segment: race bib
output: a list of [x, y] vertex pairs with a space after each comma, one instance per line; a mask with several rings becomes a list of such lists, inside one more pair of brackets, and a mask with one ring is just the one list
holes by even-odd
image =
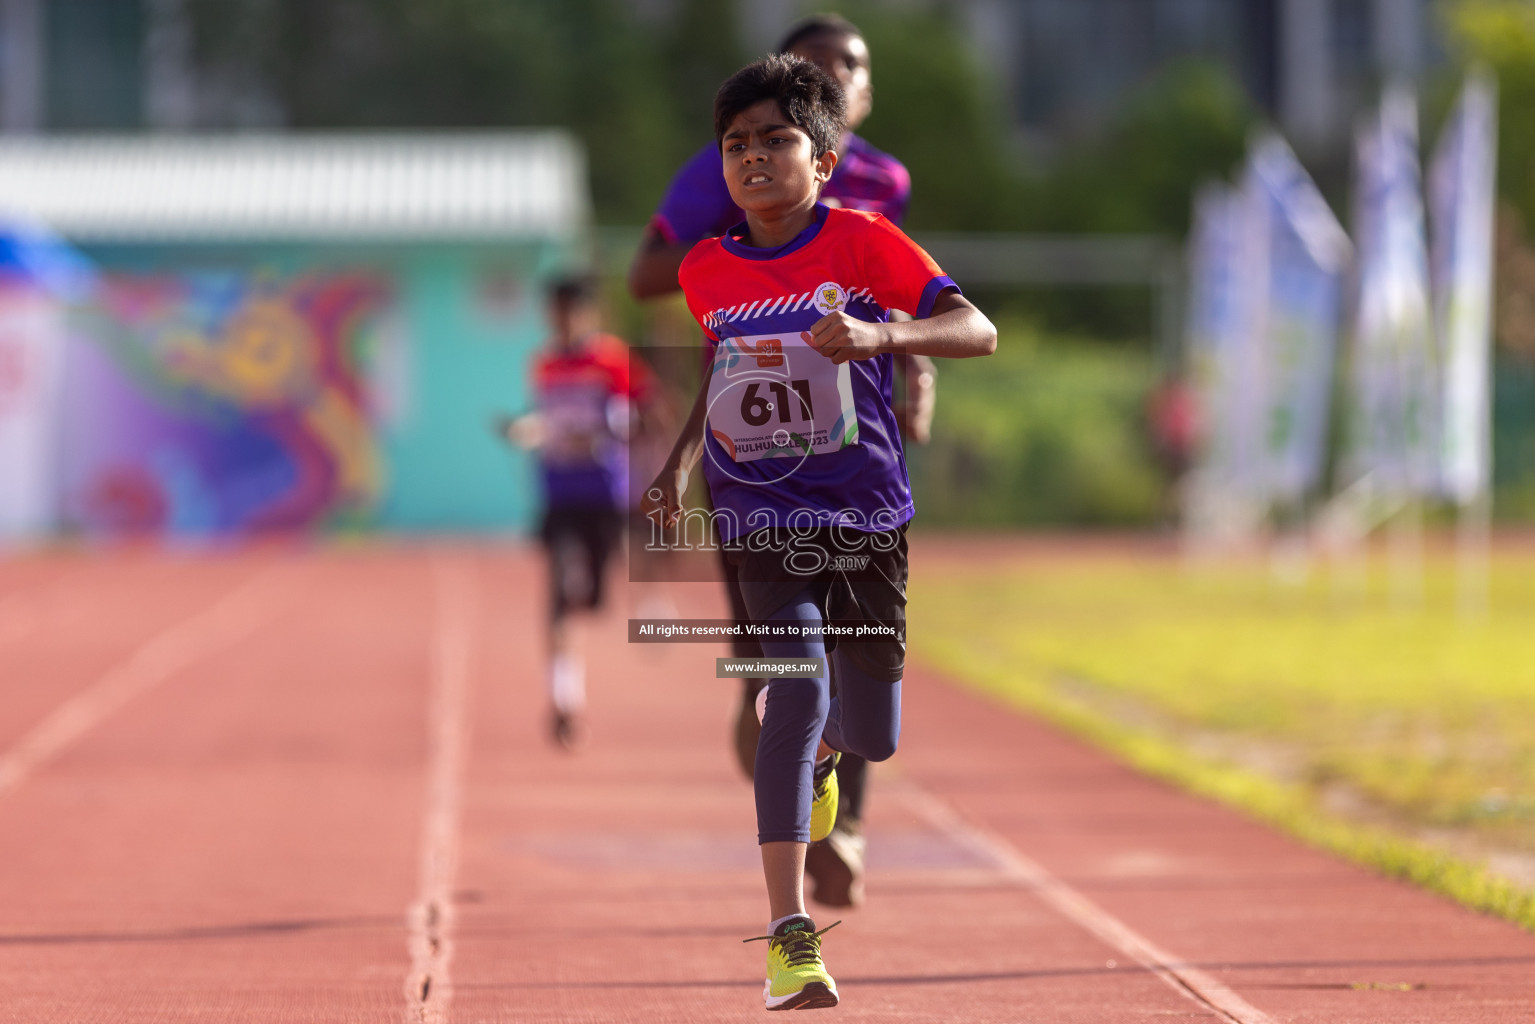
[[849, 364], [835, 364], [808, 344], [808, 333], [780, 335], [761, 335], [722, 339], [713, 354], [708, 396], [708, 424], [713, 436], [735, 462], [788, 457], [799, 458], [837, 451], [858, 441], [858, 429]]

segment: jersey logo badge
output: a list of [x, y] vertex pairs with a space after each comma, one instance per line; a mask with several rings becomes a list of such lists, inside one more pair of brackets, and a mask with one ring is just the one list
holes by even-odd
[[762, 369], [783, 366], [785, 361], [782, 352], [782, 345], [780, 339], [772, 338], [765, 338], [758, 341], [752, 354], [756, 360], [757, 368]]
[[824, 315], [839, 311], [844, 309], [848, 299], [847, 292], [840, 286], [833, 282], [826, 282], [816, 288], [812, 305]]

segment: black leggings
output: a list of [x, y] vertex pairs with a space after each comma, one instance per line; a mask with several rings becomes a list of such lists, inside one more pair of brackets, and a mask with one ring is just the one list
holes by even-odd
[[549, 560], [549, 607], [551, 620], [557, 624], [572, 610], [594, 609], [602, 606], [606, 568], [620, 540], [623, 516], [616, 507], [579, 506], [575, 507], [552, 507], [547, 510], [540, 532]]
[[[834, 749], [879, 762], [894, 754], [900, 733], [900, 682], [889, 682], [869, 676], [845, 655], [846, 645], [839, 645], [830, 655], [838, 679], [838, 697], [830, 697], [828, 677], [771, 679], [756, 757], [754, 782], [760, 843], [783, 841], [808, 842], [813, 769], [817, 746], [822, 738]], [[819, 630], [825, 615], [808, 586], [768, 618], [774, 622], [790, 622]], [[828, 658], [821, 638], [763, 639], [763, 656], [774, 658]]]

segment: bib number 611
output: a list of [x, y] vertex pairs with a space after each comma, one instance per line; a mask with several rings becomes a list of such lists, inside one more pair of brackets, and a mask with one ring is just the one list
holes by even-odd
[[[745, 423], [759, 428], [769, 422], [776, 408], [779, 423], [791, 423], [795, 419], [794, 412], [796, 406], [806, 422], [814, 422], [814, 412], [809, 379], [794, 379], [785, 384], [781, 382], [767, 382], [765, 386], [772, 394], [772, 401], [760, 393], [759, 389], [764, 386], [764, 382], [759, 381], [748, 383], [742, 396], [740, 412]], [[794, 391], [798, 401], [790, 402], [790, 387]]]

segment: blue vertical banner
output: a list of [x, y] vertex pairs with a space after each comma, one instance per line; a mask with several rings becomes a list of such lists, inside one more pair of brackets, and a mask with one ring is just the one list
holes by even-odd
[[1495, 89], [1489, 78], [1478, 75], [1468, 81], [1443, 131], [1430, 165], [1428, 193], [1432, 232], [1433, 317], [1441, 375], [1438, 456], [1439, 495], [1463, 508], [1486, 496], [1490, 490], [1491, 444], [1490, 403], [1497, 105]]
[[1202, 437], [1198, 457], [1198, 474], [1207, 487], [1229, 492], [1253, 458], [1242, 410], [1242, 390], [1251, 386], [1243, 367], [1244, 346], [1248, 340], [1244, 295], [1248, 280], [1241, 272], [1240, 253], [1243, 210], [1239, 193], [1222, 183], [1206, 183], [1196, 196], [1189, 253], [1188, 367], [1197, 398]]
[[1365, 484], [1389, 505], [1434, 493], [1437, 476], [1437, 370], [1430, 329], [1428, 270], [1418, 151], [1417, 106], [1412, 92], [1398, 86], [1388, 90], [1378, 110], [1356, 133], [1355, 236], [1358, 251], [1354, 346], [1349, 392], [1349, 420], [1344, 461], [1345, 485]]
[[76, 251], [43, 224], [17, 217], [7, 217], [0, 224], [0, 549], [12, 542], [31, 542], [45, 537], [57, 526], [60, 483], [60, 428], [67, 411], [62, 401], [66, 347], [72, 312], [95, 288], [95, 269]]
[[1252, 148], [1242, 184], [1256, 259], [1247, 267], [1257, 284], [1251, 310], [1250, 334], [1258, 347], [1260, 393], [1247, 413], [1256, 418], [1265, 497], [1269, 505], [1302, 503], [1321, 483], [1326, 460], [1329, 413], [1345, 277], [1352, 249], [1344, 229], [1289, 146], [1275, 134], [1259, 138]]

